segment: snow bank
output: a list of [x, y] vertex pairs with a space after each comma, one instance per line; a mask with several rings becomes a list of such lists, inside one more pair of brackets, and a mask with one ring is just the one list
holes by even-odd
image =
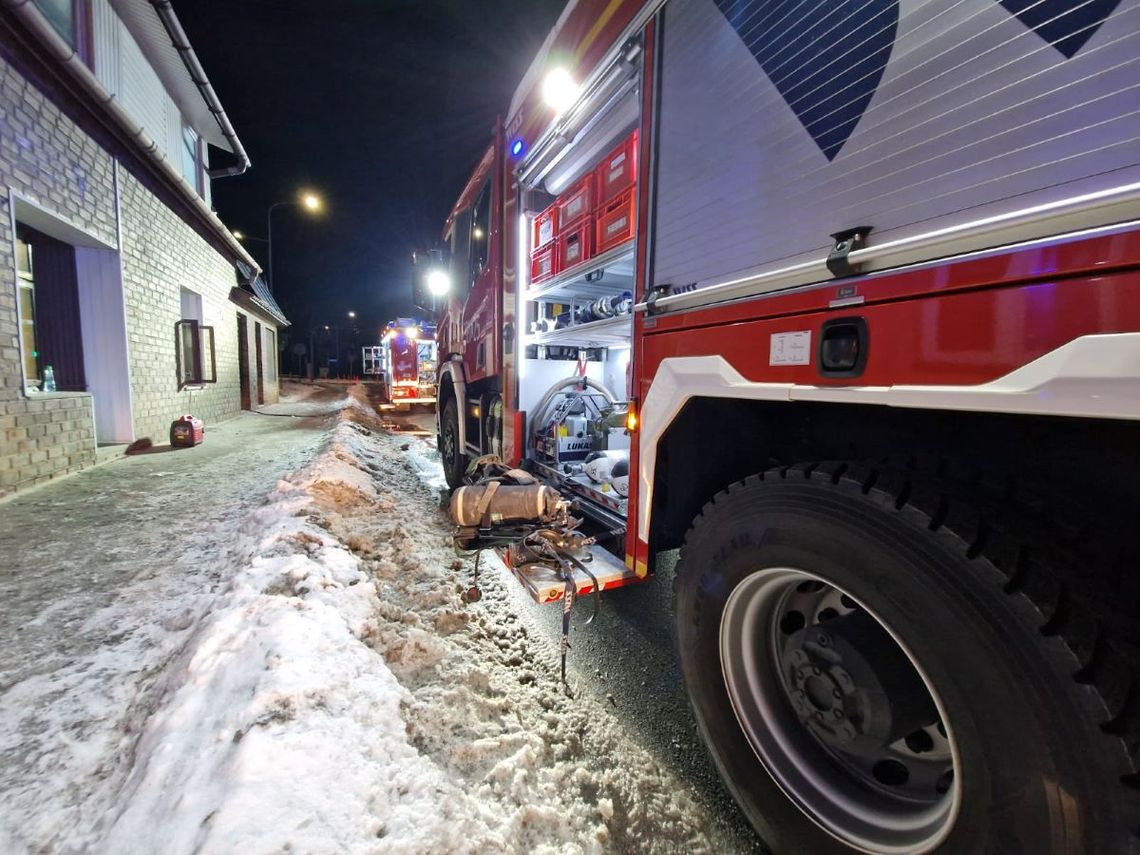
[[379, 432], [371, 409], [358, 401], [343, 410], [328, 447], [311, 465], [282, 483], [243, 528], [249, 560], [235, 573], [179, 665], [176, 687], [148, 723], [116, 818], [100, 848], [109, 852], [481, 852], [588, 853], [608, 851], [710, 851], [704, 813], [679, 782], [662, 771], [604, 708], [586, 697], [569, 698], [557, 680], [557, 649], [520, 619], [504, 586], [513, 583], [491, 574], [483, 579], [484, 599], [475, 605], [464, 602], [471, 564], [456, 560], [425, 462], [431, 449], [423, 442], [409, 458], [406, 439]]

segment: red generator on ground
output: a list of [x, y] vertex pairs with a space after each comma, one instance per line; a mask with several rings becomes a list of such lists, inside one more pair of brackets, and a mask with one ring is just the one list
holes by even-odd
[[[456, 520], [465, 545], [496, 545], [519, 580], [541, 601], [670, 576], [682, 673], [700, 731], [727, 786], [774, 852], [1135, 852], [1140, 821], [1139, 545], [1134, 535], [1140, 500], [1140, 0], [1075, 3], [960, 1], [581, 0], [569, 5], [533, 63], [443, 225], [440, 244], [415, 273], [417, 305], [439, 304], [438, 442], [448, 483], [481, 489], [483, 515]], [[613, 608], [635, 608], [636, 598], [612, 596]]]
[[170, 433], [170, 444], [175, 447], [192, 447], [204, 441], [204, 421], [190, 414], [185, 414], [171, 424]]

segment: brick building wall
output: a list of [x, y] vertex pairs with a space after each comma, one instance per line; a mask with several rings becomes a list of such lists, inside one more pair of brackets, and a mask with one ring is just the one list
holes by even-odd
[[[130, 419], [134, 436], [166, 442], [171, 420], [188, 411], [213, 424], [240, 412], [236, 308], [228, 298], [236, 282], [233, 264], [212, 248], [208, 242], [123, 165], [118, 168], [118, 200], [115, 158], [12, 65], [0, 56], [0, 495], [91, 465], [96, 461], [96, 421], [93, 395], [80, 392], [49, 394], [24, 391], [19, 338], [18, 292], [12, 222], [31, 209], [58, 222], [121, 263], [121, 295], [125, 314], [126, 360], [129, 367]], [[217, 382], [195, 392], [178, 390], [175, 324], [182, 316], [181, 289], [185, 286], [201, 296], [203, 324], [214, 327]]]
[[[0, 185], [36, 203], [106, 243], [114, 244], [116, 234], [112, 158], [9, 64], [0, 59]], [[10, 196], [6, 191], [0, 199], [0, 495], [94, 463], [96, 454], [91, 395], [67, 392], [56, 396], [26, 397], [23, 391], [16, 300], [16, 280]]]
[[[209, 424], [236, 416], [240, 411], [236, 310], [228, 296], [236, 280], [233, 266], [211, 248], [203, 238], [125, 171], [121, 183], [123, 283], [129, 341], [135, 433], [160, 443], [169, 431], [170, 422], [184, 412], [191, 412]], [[217, 382], [197, 391], [178, 391], [174, 324], [181, 319], [181, 288], [189, 288], [202, 297], [203, 324], [214, 328]]]

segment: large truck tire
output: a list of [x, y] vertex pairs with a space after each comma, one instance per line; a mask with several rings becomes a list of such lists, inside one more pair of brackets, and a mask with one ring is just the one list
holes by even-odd
[[683, 675], [700, 731], [726, 784], [760, 835], [775, 852], [1124, 853], [1138, 851], [1135, 740], [1134, 658], [1104, 638], [1098, 623], [1053, 571], [1065, 552], [1050, 545], [1048, 533], [1005, 517], [1002, 501], [965, 501], [961, 490], [913, 472], [863, 464], [830, 463], [777, 469], [734, 484], [707, 504], [687, 535], [677, 570], [677, 632]]
[[440, 419], [440, 447], [441, 460], [446, 482], [450, 488], [454, 489], [462, 485], [467, 465], [467, 458], [463, 451], [460, 440], [457, 404], [454, 398], [450, 398], [444, 405]]

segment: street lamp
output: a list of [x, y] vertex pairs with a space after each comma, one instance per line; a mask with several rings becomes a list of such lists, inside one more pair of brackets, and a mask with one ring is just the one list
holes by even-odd
[[322, 199], [312, 192], [306, 192], [293, 200], [277, 202], [269, 206], [267, 213], [267, 274], [268, 282], [271, 292], [273, 288], [273, 264], [272, 241], [272, 214], [275, 209], [283, 207], [300, 207], [312, 213], [319, 212], [323, 206]]

